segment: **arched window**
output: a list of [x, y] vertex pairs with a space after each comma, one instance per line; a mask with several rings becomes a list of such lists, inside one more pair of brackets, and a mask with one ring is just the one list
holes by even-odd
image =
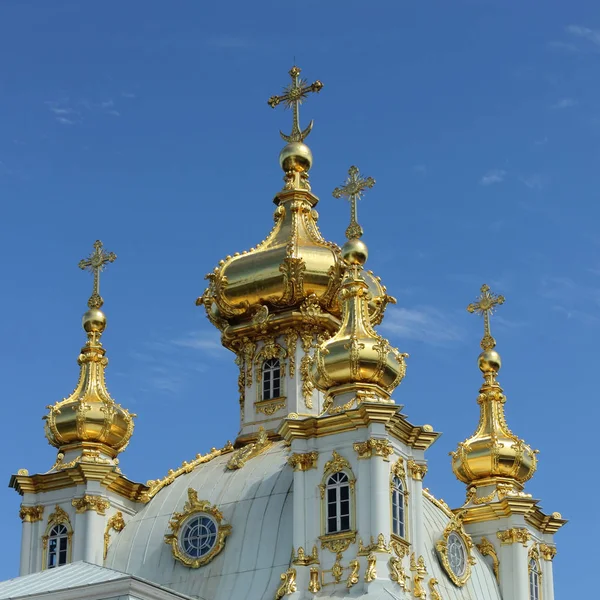
[[344, 472], [340, 471], [329, 476], [327, 480], [325, 488], [326, 516], [326, 533], [329, 534], [349, 531], [351, 527], [350, 506], [350, 483], [348, 475]]
[[529, 565], [529, 596], [530, 600], [541, 600], [540, 586], [541, 580], [541, 575], [539, 565], [537, 561], [533, 558], [530, 558]]
[[49, 532], [47, 542], [48, 546], [47, 561], [46, 568], [53, 568], [67, 564], [68, 558], [69, 533], [66, 524], [58, 524], [53, 526]]
[[262, 371], [262, 399], [267, 400], [280, 397], [281, 395], [281, 373], [280, 360], [276, 358], [264, 360]]
[[392, 481], [392, 533], [402, 538], [405, 538], [405, 491], [403, 481], [398, 477], [394, 477]]

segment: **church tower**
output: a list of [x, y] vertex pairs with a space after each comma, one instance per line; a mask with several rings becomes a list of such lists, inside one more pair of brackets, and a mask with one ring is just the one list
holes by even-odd
[[498, 579], [503, 597], [515, 600], [554, 600], [552, 568], [552, 561], [556, 553], [554, 535], [566, 522], [557, 511], [548, 516], [542, 512], [537, 501], [524, 491], [524, 485], [535, 473], [537, 466], [537, 452], [509, 429], [505, 419], [504, 406], [506, 398], [497, 380], [502, 363], [500, 355], [495, 349], [496, 341], [490, 331], [490, 318], [496, 307], [504, 303], [504, 297], [493, 294], [488, 286], [483, 285], [479, 299], [467, 307], [468, 312], [484, 315], [484, 335], [481, 341], [482, 351], [477, 360], [484, 379], [477, 400], [480, 407], [480, 419], [475, 434], [460, 444], [452, 454], [452, 466], [456, 477], [467, 485], [467, 497], [464, 505], [458, 510], [467, 530], [480, 550], [489, 560]]
[[101, 271], [116, 259], [116, 254], [105, 252], [100, 241], [96, 241], [91, 256], [79, 263], [80, 268], [92, 271], [94, 279], [93, 290], [82, 323], [87, 339], [78, 356], [80, 374], [76, 389], [67, 398], [48, 407], [49, 411], [45, 418], [45, 434], [50, 444], [58, 449], [56, 462], [48, 472], [30, 475], [25, 468], [11, 477], [10, 485], [23, 496], [20, 515], [23, 522], [20, 575], [56, 567], [79, 560], [101, 565], [112, 533], [120, 531], [134, 510], [131, 499], [146, 486], [131, 483], [120, 473], [118, 456], [128, 444], [133, 432], [135, 416], [114, 401], [106, 388], [105, 373], [108, 361], [101, 339], [107, 323], [99, 288]]

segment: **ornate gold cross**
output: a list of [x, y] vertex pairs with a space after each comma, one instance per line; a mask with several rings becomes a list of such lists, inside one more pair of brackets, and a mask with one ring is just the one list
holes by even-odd
[[467, 308], [468, 312], [473, 313], [477, 313], [484, 316], [484, 335], [481, 342], [481, 348], [484, 350], [490, 350], [495, 347], [496, 341], [491, 334], [490, 329], [490, 315], [492, 315], [497, 307], [505, 302], [504, 296], [492, 294], [488, 285], [484, 284], [481, 288], [481, 294], [477, 302], [469, 304]]
[[349, 170], [349, 175], [347, 180], [343, 186], [334, 189], [333, 194], [335, 198], [345, 197], [350, 201], [351, 207], [351, 219], [350, 224], [345, 233], [348, 239], [359, 239], [364, 233], [362, 228], [357, 221], [357, 202], [363, 195], [364, 189], [371, 188], [376, 184], [375, 180], [371, 177], [364, 178], [360, 175], [359, 170], [356, 166], [351, 166]]
[[298, 66], [293, 66], [289, 73], [292, 79], [292, 83], [285, 87], [283, 95], [270, 97], [268, 103], [273, 109], [282, 102], [286, 103], [284, 107], [293, 109], [293, 126], [291, 134], [289, 136], [280, 131], [281, 137], [287, 142], [301, 142], [308, 136], [312, 129], [313, 125], [313, 121], [310, 122], [306, 129], [302, 131], [299, 124], [299, 107], [304, 101], [308, 94], [312, 92], [319, 92], [323, 87], [322, 81], [317, 80], [309, 85], [305, 79], [300, 79], [299, 76], [301, 70]]
[[117, 258], [116, 254], [112, 252], [108, 253], [104, 251], [101, 240], [97, 240], [94, 244], [94, 250], [89, 257], [80, 261], [78, 265], [80, 269], [92, 272], [94, 276], [93, 291], [88, 303], [88, 307], [100, 309], [103, 304], [103, 300], [99, 293], [100, 287], [100, 272], [104, 270], [106, 264], [114, 262]]

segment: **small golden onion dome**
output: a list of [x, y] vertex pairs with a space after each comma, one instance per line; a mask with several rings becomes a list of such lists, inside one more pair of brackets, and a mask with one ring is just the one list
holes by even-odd
[[135, 415], [123, 408], [111, 398], [105, 384], [105, 369], [108, 363], [100, 338], [106, 326], [106, 318], [103, 312], [97, 308], [92, 308], [83, 316], [83, 327], [89, 339], [82, 349], [78, 359], [80, 370], [79, 382], [73, 393], [62, 401], [48, 407], [49, 413], [45, 417], [45, 434], [50, 444], [58, 448], [64, 453], [72, 450], [93, 449], [113, 458], [127, 446], [133, 432]]
[[376, 333], [371, 324], [369, 313], [369, 287], [363, 277], [362, 268], [367, 255], [366, 245], [359, 240], [351, 240], [346, 243], [344, 255], [353, 262], [349, 265], [339, 295], [339, 300], [343, 310], [341, 327], [336, 334], [317, 348], [311, 362], [310, 375], [316, 387], [334, 397], [338, 390], [347, 390], [349, 386], [354, 386], [358, 391], [362, 387], [367, 392], [374, 391], [386, 401], [393, 390], [403, 379], [406, 371], [405, 359], [408, 355], [402, 354], [385, 339]]
[[505, 419], [504, 406], [506, 398], [496, 378], [502, 363], [499, 353], [494, 349], [496, 342], [490, 332], [490, 316], [495, 308], [504, 302], [504, 297], [493, 295], [485, 284], [481, 289], [482, 294], [477, 303], [469, 305], [468, 310], [484, 315], [484, 334], [481, 344], [483, 350], [478, 358], [478, 365], [484, 379], [477, 401], [480, 407], [480, 420], [476, 431], [471, 437], [459, 444], [457, 450], [451, 453], [453, 470], [457, 478], [468, 485], [473, 494], [477, 494], [477, 488], [495, 487], [498, 492], [502, 485], [505, 490], [519, 492], [523, 489], [523, 484], [532, 477], [537, 467], [536, 451], [509, 430]]

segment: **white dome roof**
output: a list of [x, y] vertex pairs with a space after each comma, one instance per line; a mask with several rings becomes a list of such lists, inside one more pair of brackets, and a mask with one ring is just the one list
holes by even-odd
[[[130, 521], [120, 534], [115, 534], [109, 550], [105, 566], [149, 580], [183, 594], [208, 600], [272, 600], [281, 582], [280, 576], [290, 566], [293, 520], [292, 510], [293, 472], [287, 462], [288, 450], [282, 442], [277, 442], [261, 455], [251, 459], [239, 470], [228, 471], [225, 466], [231, 455], [223, 455], [197, 467], [193, 472], [182, 475], [162, 490]], [[198, 491], [199, 498], [210, 502], [222, 511], [225, 522], [233, 527], [222, 552], [206, 565], [198, 569], [190, 569], [174, 559], [169, 545], [164, 542], [164, 535], [170, 533], [169, 522], [174, 512], [181, 511], [188, 498], [187, 491], [190, 487]], [[443, 510], [423, 496], [427, 576], [439, 579], [438, 587], [444, 600], [500, 600], [500, 594], [492, 570], [475, 548], [476, 561], [469, 582], [459, 589], [447, 577], [437, 558], [435, 545], [450, 520]], [[384, 591], [364, 597], [374, 598], [380, 595], [388, 600], [402, 595], [396, 584], [389, 582]], [[323, 591], [317, 597], [329, 597]]]

